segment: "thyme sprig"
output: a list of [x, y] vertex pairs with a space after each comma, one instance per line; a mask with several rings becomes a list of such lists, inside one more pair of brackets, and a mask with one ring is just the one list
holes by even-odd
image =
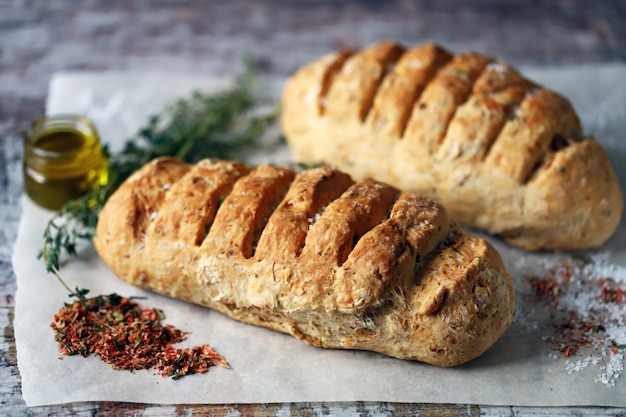
[[254, 92], [254, 79], [249, 69], [231, 88], [212, 94], [194, 92], [190, 97], [179, 100], [164, 109], [162, 113], [151, 116], [144, 127], [126, 142], [120, 152], [114, 153], [105, 145], [105, 153], [109, 161], [109, 172], [107, 180], [82, 197], [69, 202], [56, 213], [48, 223], [43, 235], [43, 247], [38, 256], [44, 260], [46, 271], [55, 275], [68, 292], [70, 297], [75, 297], [84, 302], [86, 291], [78, 288], [72, 290], [58, 274], [62, 260], [76, 256], [81, 242], [89, 242], [93, 239], [99, 212], [113, 192], [135, 171], [154, 158], [164, 156], [173, 156], [190, 163], [209, 157], [225, 159], [243, 159], [246, 153], [259, 146], [263, 133], [275, 122], [278, 115], [277, 109], [265, 114], [253, 114], [253, 110], [262, 104]]
[[114, 154], [105, 146], [105, 153], [109, 163], [107, 174], [93, 190], [80, 198], [69, 202], [49, 220], [43, 234], [43, 246], [38, 257], [43, 259], [47, 272], [53, 274], [74, 300], [60, 309], [51, 325], [61, 353], [67, 355], [79, 354], [86, 356], [93, 352], [116, 369], [136, 370], [155, 367], [161, 375], [177, 379], [190, 374], [207, 372], [208, 368], [217, 364], [228, 368], [228, 363], [208, 345], [179, 349], [170, 346], [185, 339], [185, 333], [168, 325], [163, 327], [159, 322], [165, 317], [159, 310], [142, 307], [115, 293], [88, 298], [89, 289], [79, 288], [71, 289], [62, 278], [59, 271], [62, 260], [78, 255], [80, 242], [87, 243], [93, 239], [100, 211], [110, 196], [131, 174], [156, 157], [173, 156], [190, 163], [209, 157], [228, 159], [245, 159], [245, 153], [260, 145], [263, 133], [275, 122], [278, 114], [276, 110], [268, 114], [251, 114], [259, 103], [254, 93], [252, 76], [249, 70], [232, 88], [212, 95], [195, 92], [188, 98], [179, 100], [157, 115], [151, 116], [146, 125], [125, 143], [121, 151]]

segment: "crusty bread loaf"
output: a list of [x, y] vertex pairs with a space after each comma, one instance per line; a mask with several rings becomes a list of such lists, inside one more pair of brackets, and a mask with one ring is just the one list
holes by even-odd
[[623, 208], [622, 190], [605, 152], [593, 137], [584, 136], [579, 118], [566, 98], [526, 79], [510, 66], [477, 53], [468, 52], [454, 56], [439, 46], [428, 44], [406, 49], [394, 42], [383, 42], [356, 52], [341, 51], [327, 55], [302, 68], [288, 80], [283, 96], [283, 129], [296, 161], [307, 163], [326, 163], [343, 170], [357, 179], [371, 177], [391, 184], [405, 191], [415, 191], [441, 202], [453, 218], [463, 224], [500, 235], [512, 244], [527, 249], [569, 250], [601, 246], [613, 234], [619, 223]]
[[496, 250], [488, 242], [468, 234], [448, 218], [443, 206], [417, 194], [405, 193], [369, 178], [355, 183], [347, 174], [325, 167], [299, 172], [265, 165], [252, 170], [239, 163], [206, 159], [192, 166], [173, 158], [162, 158], [152, 161], [128, 179], [110, 198], [99, 217], [95, 240], [96, 251], [115, 273], [136, 286], [210, 307], [235, 319], [287, 333], [316, 346], [374, 351], [403, 359], [418, 360], [442, 366], [455, 366], [483, 354], [510, 325], [514, 308], [514, 294], [509, 277]]

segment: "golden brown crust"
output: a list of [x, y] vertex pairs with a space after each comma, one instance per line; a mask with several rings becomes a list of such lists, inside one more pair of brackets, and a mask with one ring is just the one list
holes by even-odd
[[234, 162], [229, 164], [216, 164], [210, 160], [202, 160], [194, 170], [190, 170], [179, 180], [165, 186], [169, 191], [165, 197], [169, 200], [159, 208], [159, 213], [153, 212], [154, 222], [152, 228], [155, 234], [162, 238], [172, 240], [179, 240], [187, 244], [199, 246], [205, 239], [208, 229], [214, 220], [220, 200], [230, 193], [235, 181], [249, 170], [242, 164]]
[[[329, 92], [351, 83], [350, 91], [360, 91], [363, 77], [345, 78], [372, 65], [362, 56], [381, 47], [376, 44], [363, 51], [352, 52], [349, 60], [317, 61], [297, 72], [288, 82], [284, 93], [282, 126], [295, 159], [307, 163], [326, 163], [344, 170], [355, 178], [373, 177], [407, 191], [415, 191], [442, 202], [452, 216], [461, 223], [503, 236], [510, 243], [528, 249], [569, 250], [600, 246], [616, 231], [623, 209], [623, 194], [608, 157], [593, 137], [585, 136], [578, 116], [567, 99], [526, 79], [509, 65], [469, 51], [455, 56], [434, 45], [421, 45], [405, 50], [399, 44], [395, 50], [404, 50], [402, 54], [387, 60], [387, 74], [374, 82], [368, 81], [364, 89], [372, 99], [360, 100], [356, 106], [331, 94], [318, 96], [315, 101], [346, 117], [332, 118], [323, 112], [315, 113], [293, 92], [315, 88], [316, 79], [331, 79], [322, 75], [329, 70], [343, 74], [341, 85], [325, 85]], [[565, 160], [574, 165], [570, 171], [579, 177], [565, 176], [550, 168], [551, 162]], [[382, 44], [385, 50], [393, 49], [388, 40]], [[316, 68], [316, 77], [303, 76]], [[357, 67], [364, 61], [368, 62], [362, 69]], [[352, 62], [348, 72], [344, 66]]]
[[379, 132], [385, 136], [400, 136], [403, 132], [410, 116], [412, 106], [418, 96], [439, 68], [448, 62], [451, 58], [449, 53], [433, 44], [427, 44], [407, 51], [402, 55], [393, 68], [384, 78], [374, 98], [373, 104], [367, 116], [367, 123], [373, 131]]
[[421, 148], [430, 154], [437, 148], [444, 136], [448, 125], [455, 112], [457, 107], [467, 99], [477, 78], [490, 61], [487, 57], [468, 52], [464, 54], [454, 56], [452, 60], [441, 69], [435, 73], [414, 105], [413, 110], [404, 134], [403, 139], [408, 146]]
[[356, 182], [340, 171], [326, 167], [295, 173], [284, 168], [261, 166], [249, 172], [242, 164], [207, 159], [192, 167], [170, 157], [151, 162], [125, 182], [108, 201], [99, 218], [94, 245], [102, 258], [120, 277], [143, 288], [214, 308], [236, 319], [288, 333], [316, 346], [370, 350], [405, 359], [418, 360], [442, 366], [455, 366], [483, 354], [510, 325], [514, 307], [514, 295], [510, 279], [497, 252], [488, 243], [465, 232], [449, 220], [442, 205], [413, 193], [402, 193], [393, 187], [370, 179]]
[[556, 138], [571, 138], [578, 141], [582, 136], [582, 129], [576, 114], [567, 100], [551, 91], [541, 88], [527, 95], [520, 105], [516, 113], [516, 118], [505, 124], [502, 134], [497, 138], [485, 159], [485, 163], [494, 167], [514, 179], [523, 184], [532, 173], [536, 166], [547, 154], [551, 141]]
[[344, 63], [341, 69], [335, 77], [328, 91], [328, 98], [323, 110], [324, 114], [329, 118], [339, 121], [346, 119], [354, 119], [362, 121], [368, 112], [380, 83], [387, 71], [387, 67], [394, 62], [403, 51], [400, 46], [392, 42], [383, 42], [349, 57]]

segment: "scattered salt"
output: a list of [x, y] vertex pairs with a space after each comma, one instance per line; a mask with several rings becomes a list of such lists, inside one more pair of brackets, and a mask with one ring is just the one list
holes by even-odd
[[610, 387], [616, 386], [616, 381], [620, 376], [623, 371], [624, 361], [624, 356], [623, 352], [618, 352], [618, 353], [610, 355], [610, 360], [604, 365], [600, 367], [605, 371], [599, 375], [595, 380], [595, 382], [600, 382]]
[[310, 230], [320, 217], [321, 215], [320, 213], [316, 213], [314, 216], [307, 219], [309, 224], [309, 230]]
[[626, 342], [626, 268], [609, 262], [609, 253], [594, 254], [589, 259], [577, 259], [565, 256], [538, 258], [520, 258], [511, 266], [511, 270], [517, 270], [524, 279], [518, 281], [516, 289], [520, 299], [514, 320], [521, 330], [531, 332], [538, 330], [549, 333], [541, 339], [548, 345], [548, 356], [557, 360], [565, 359], [565, 369], [569, 375], [594, 366], [600, 371], [595, 381], [610, 387], [614, 386], [623, 371]]
[[489, 71], [498, 72], [496, 73], [502, 74], [506, 73], [509, 69], [509, 67], [504, 64], [500, 62], [493, 62], [489, 64], [488, 64], [486, 68]]
[[408, 62], [407, 67], [411, 69], [420, 69], [426, 66], [426, 63], [422, 60], [418, 58], [413, 58]]
[[[597, 355], [591, 355], [582, 359], [578, 359], [574, 361], [568, 359], [566, 362], [566, 369], [569, 375], [575, 372], [579, 372], [586, 368], [591, 364], [596, 365], [600, 363], [601, 357]], [[556, 354], [555, 357], [556, 359]]]
[[533, 89], [529, 89], [525, 94], [523, 100], [525, 100], [533, 96], [539, 92], [540, 90], [540, 88], [531, 88]]
[[504, 64], [500, 62], [492, 62], [494, 63], [490, 63], [487, 67], [488, 70], [493, 71], [500, 72], [504, 72], [508, 70], [508, 67]]

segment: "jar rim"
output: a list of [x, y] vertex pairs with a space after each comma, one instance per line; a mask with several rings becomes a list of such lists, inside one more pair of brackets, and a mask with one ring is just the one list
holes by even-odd
[[[94, 123], [87, 117], [82, 115], [67, 113], [47, 115], [35, 121], [27, 128], [25, 136], [25, 143], [29, 150], [39, 157], [50, 159], [59, 159], [85, 150], [100, 146], [100, 140], [99, 135]], [[88, 140], [79, 148], [62, 151], [41, 148], [37, 144], [38, 140], [45, 135], [55, 132], [75, 132]]]

